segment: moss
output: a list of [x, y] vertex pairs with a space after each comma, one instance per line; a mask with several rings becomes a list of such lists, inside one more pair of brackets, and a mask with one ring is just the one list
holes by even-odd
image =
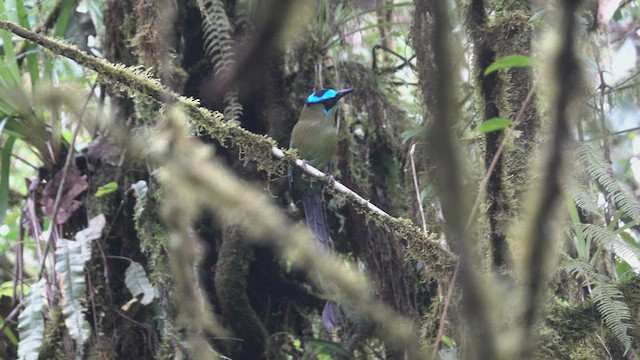
[[242, 339], [241, 345], [229, 349], [235, 358], [257, 359], [264, 357], [268, 333], [250, 304], [247, 292], [247, 279], [252, 252], [242, 235], [238, 226], [228, 226], [225, 232], [215, 272], [215, 285], [222, 312], [228, 324], [233, 330], [236, 336]]
[[538, 350], [535, 358], [544, 359], [552, 358], [557, 359], [601, 359], [607, 356], [595, 335], [602, 332], [599, 320], [599, 316], [592, 302], [588, 301], [574, 306], [565, 306], [556, 304], [552, 307], [543, 324], [539, 325], [539, 333]]
[[89, 354], [87, 356], [88, 359], [115, 359], [117, 355], [114, 351], [113, 344], [107, 337], [103, 336], [99, 336], [94, 339], [93, 345], [91, 345]]
[[64, 324], [64, 318], [60, 306], [56, 306], [49, 312], [50, 320], [45, 323], [45, 331], [41, 349], [39, 353], [39, 359], [66, 359], [69, 357], [65, 354], [65, 350], [63, 347], [65, 337], [68, 337], [66, 327]]
[[[160, 61], [163, 55], [160, 50], [161, 42], [167, 40], [161, 38], [162, 30], [162, 25], [161, 20], [168, 20], [166, 19], [161, 19], [160, 14], [159, 6], [162, 2], [151, 0], [142, 0], [137, 2], [135, 6], [136, 17], [136, 33], [131, 42], [136, 46], [137, 54], [144, 65], [160, 71]], [[162, 5], [167, 5], [170, 3], [166, 2]]]
[[423, 262], [425, 266], [424, 271], [433, 278], [445, 278], [449, 277], [455, 266], [455, 256], [447, 250], [441, 247], [434, 234], [425, 236], [421, 229], [417, 228], [411, 220], [402, 218], [394, 218], [387, 215], [383, 215], [370, 209], [367, 202], [363, 202], [351, 195], [347, 195], [338, 192], [332, 187], [328, 187], [328, 190], [334, 198], [350, 198], [350, 202], [358, 213], [365, 214], [367, 222], [371, 222], [376, 227], [380, 228], [393, 235], [394, 239], [407, 246], [407, 255], [409, 258]]
[[633, 326], [631, 332], [633, 339], [633, 347], [637, 349], [640, 348], [640, 277], [634, 276], [628, 280], [621, 282], [619, 286], [624, 295], [624, 300], [628, 305], [632, 313], [631, 320], [632, 318]]
[[149, 279], [156, 285], [159, 281], [166, 285], [169, 281], [169, 269], [167, 265], [168, 261], [166, 249], [169, 237], [168, 231], [162, 224], [158, 222], [160, 204], [162, 197], [162, 193], [154, 181], [148, 184], [146, 200], [138, 199], [135, 201], [145, 201], [144, 206], [144, 210], [139, 214], [134, 214], [134, 222], [137, 235], [140, 241], [140, 249], [147, 257], [147, 271], [149, 271]]

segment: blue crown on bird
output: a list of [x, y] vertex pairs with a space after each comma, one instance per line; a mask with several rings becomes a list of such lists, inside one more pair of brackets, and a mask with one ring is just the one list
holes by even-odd
[[333, 108], [341, 98], [350, 93], [355, 89], [348, 88], [348, 89], [337, 90], [331, 89], [323, 89], [315, 92], [309, 95], [306, 104], [311, 105], [321, 103], [323, 104], [326, 110]]

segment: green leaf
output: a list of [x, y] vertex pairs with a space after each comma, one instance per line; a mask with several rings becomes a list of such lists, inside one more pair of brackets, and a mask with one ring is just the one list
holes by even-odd
[[[10, 280], [0, 284], [0, 297], [5, 296], [9, 297], [13, 296], [13, 281]], [[29, 291], [28, 285], [24, 284], [22, 286], [22, 290], [25, 294]]]
[[420, 125], [412, 129], [406, 130], [401, 133], [401, 136], [403, 144], [407, 142], [410, 139], [421, 135], [424, 131], [424, 127]]
[[[29, 72], [32, 86], [38, 84], [40, 80], [39, 75], [39, 67], [38, 60], [37, 51], [34, 50], [38, 48], [34, 44], [30, 42], [26, 42], [25, 51], [26, 56], [27, 60], [27, 65]], [[21, 0], [16, 0], [16, 10], [20, 25], [26, 29], [31, 31], [31, 26], [28, 19], [28, 13], [23, 1]]]
[[111, 193], [117, 190], [119, 185], [115, 182], [110, 182], [106, 184], [99, 187], [95, 194], [96, 197], [101, 197]]
[[495, 117], [481, 123], [476, 129], [482, 133], [487, 133], [496, 131], [501, 130], [511, 125], [512, 121], [508, 119], [504, 118]]
[[523, 55], [511, 55], [496, 60], [485, 70], [484, 74], [485, 76], [494, 72], [501, 69], [511, 68], [518, 67], [528, 67], [534, 65], [534, 61], [531, 57]]
[[338, 343], [330, 341], [323, 340], [315, 338], [308, 340], [308, 345], [314, 348], [316, 354], [326, 354], [327, 352], [341, 355], [349, 357], [352, 354]]
[[64, 317], [65, 323], [71, 337], [75, 340], [76, 350], [82, 358], [83, 346], [91, 334], [91, 330], [85, 316], [87, 310], [85, 305], [86, 301], [85, 263], [91, 259], [91, 242], [100, 237], [106, 222], [104, 215], [100, 214], [90, 220], [87, 228], [80, 231], [75, 235], [75, 241], [64, 239], [57, 239], [55, 255], [57, 278], [62, 296], [60, 303]]
[[25, 307], [18, 317], [19, 323], [18, 327], [20, 336], [18, 348], [18, 359], [23, 360], [38, 360], [41, 346], [42, 347], [44, 336], [44, 320], [43, 311], [45, 291], [45, 279], [43, 278], [37, 283], [31, 286], [31, 290], [25, 299]]
[[147, 199], [147, 195], [148, 187], [146, 181], [140, 179], [139, 181], [131, 185], [130, 189], [134, 191], [134, 195], [136, 198], [136, 202], [134, 206], [134, 217], [137, 221], [141, 215], [144, 211], [146, 205]]
[[89, 337], [91, 331], [84, 314], [87, 310], [83, 303], [86, 298], [86, 288], [83, 252], [82, 248], [86, 243], [64, 239], [58, 239], [56, 243], [56, 249], [55, 254], [56, 262], [55, 267], [62, 296], [61, 305], [65, 323], [71, 337], [75, 340], [78, 350], [81, 350], [84, 343]]
[[[0, 37], [2, 40], [2, 46], [4, 53], [4, 57], [0, 59], [0, 85], [9, 86], [13, 87], [14, 86], [22, 88], [21, 75], [17, 63], [15, 54], [13, 41], [10, 33], [4, 30], [0, 30]], [[4, 6], [4, 1], [0, 1], [0, 20], [9, 20], [7, 16], [7, 12]]]
[[[9, 182], [11, 159], [11, 155], [16, 138], [13, 136], [9, 136], [3, 145], [0, 156], [0, 224], [3, 224], [5, 220], [7, 211], [9, 204], [9, 197], [10, 191], [9, 186]], [[2, 129], [7, 119], [0, 125], [0, 134], [2, 133]]]
[[443, 344], [448, 347], [451, 348], [455, 346], [455, 341], [449, 337], [445, 335], [442, 335], [441, 340], [442, 344]]
[[548, 19], [551, 13], [551, 10], [547, 9], [536, 12], [536, 13], [533, 14], [529, 20], [529, 23], [533, 25], [535, 27], [539, 27], [546, 28], [549, 22]]
[[0, 326], [4, 329], [3, 331], [8, 340], [15, 346], [18, 345], [18, 340], [14, 333], [9, 326], [5, 326], [4, 318], [0, 315]]
[[155, 297], [155, 288], [150, 283], [146, 275], [144, 268], [137, 262], [132, 262], [125, 272], [125, 284], [133, 296], [136, 297], [142, 294], [143, 296], [139, 303], [146, 305], [150, 304]]
[[427, 185], [420, 193], [421, 202], [422, 200], [423, 202], [426, 198], [431, 196], [433, 192], [433, 188], [431, 185]]

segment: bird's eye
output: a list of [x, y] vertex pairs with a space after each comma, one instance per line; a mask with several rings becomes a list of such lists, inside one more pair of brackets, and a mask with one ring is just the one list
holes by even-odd
[[327, 100], [323, 102], [325, 109], [325, 110], [329, 110], [335, 106], [337, 101], [335, 98], [333, 98], [328, 100]]

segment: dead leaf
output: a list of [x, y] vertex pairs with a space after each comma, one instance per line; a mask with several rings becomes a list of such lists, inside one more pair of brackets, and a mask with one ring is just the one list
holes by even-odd
[[[66, 222], [71, 216], [83, 203], [75, 198], [87, 190], [88, 186], [86, 179], [86, 175], [80, 175], [80, 171], [74, 166], [71, 166], [68, 171], [67, 176], [62, 193], [61, 201], [55, 221], [58, 225]], [[50, 218], [54, 216], [54, 209], [55, 201], [62, 176], [64, 170], [59, 170], [47, 184], [44, 189], [41, 200], [42, 209], [44, 214]]]
[[112, 145], [108, 143], [106, 139], [102, 136], [98, 135], [89, 145], [87, 148], [86, 156], [88, 160], [93, 161], [97, 160], [106, 162], [111, 165], [117, 165], [121, 151], [119, 148]]

